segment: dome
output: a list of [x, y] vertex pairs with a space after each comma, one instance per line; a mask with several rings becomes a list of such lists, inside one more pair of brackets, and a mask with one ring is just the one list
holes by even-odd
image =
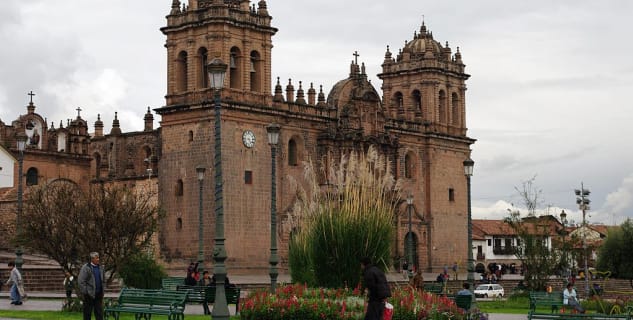
[[350, 76], [350, 78], [339, 81], [333, 87], [328, 95], [327, 100], [328, 105], [337, 108], [350, 103], [352, 101], [361, 99], [368, 101], [380, 101], [380, 96], [372, 84], [364, 77], [361, 81]]
[[412, 41], [408, 42], [405, 46], [403, 51], [412, 53], [417, 54], [417, 53], [421, 54], [425, 53], [428, 47], [433, 53], [441, 53], [442, 49], [440, 43], [425, 35], [421, 35], [423, 36], [419, 36]]

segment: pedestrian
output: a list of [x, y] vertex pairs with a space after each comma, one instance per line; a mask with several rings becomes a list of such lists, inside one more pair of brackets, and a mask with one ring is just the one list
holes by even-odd
[[63, 283], [65, 289], [67, 302], [70, 302], [72, 297], [72, 292], [74, 288], [74, 277], [70, 272], [66, 271], [65, 273], [65, 277]]
[[25, 295], [22, 282], [22, 277], [20, 272], [15, 265], [15, 262], [11, 261], [7, 263], [11, 269], [9, 278], [6, 282], [6, 285], [11, 285], [10, 294], [11, 304], [16, 305], [23, 305], [22, 298]]
[[198, 265], [200, 264], [197, 262], [191, 262], [188, 268], [187, 269], [187, 274], [185, 280], [185, 285], [187, 285], [194, 286], [198, 284], [199, 278]]
[[403, 277], [404, 279], [408, 279], [408, 262], [405, 260], [403, 263], [402, 267], [402, 271]]
[[212, 280], [210, 276], [208, 271], [205, 270], [203, 273], [202, 282], [201, 284], [204, 286], [208, 286], [212, 285]]
[[368, 290], [368, 301], [365, 320], [378, 320], [382, 319], [384, 309], [387, 298], [391, 296], [390, 289], [383, 271], [371, 263], [371, 259], [367, 257], [361, 258], [361, 268], [363, 272], [364, 287]]
[[568, 283], [565, 290], [563, 292], [563, 303], [564, 305], [568, 305], [572, 307], [577, 311], [580, 313], [585, 313], [585, 311], [578, 301], [576, 291], [571, 283]]
[[472, 295], [472, 292], [470, 291], [470, 287], [469, 283], [465, 282], [462, 286], [464, 288], [457, 292], [457, 295]]
[[100, 265], [100, 258], [98, 252], [90, 252], [90, 262], [83, 265], [78, 276], [79, 284], [79, 288], [83, 298], [83, 320], [90, 320], [93, 312], [96, 320], [103, 320], [103, 301], [105, 281], [104, 272], [103, 268]]
[[424, 281], [423, 277], [422, 272], [421, 270], [418, 270], [413, 278], [411, 279], [410, 284], [411, 286], [417, 290], [423, 290], [424, 288]]

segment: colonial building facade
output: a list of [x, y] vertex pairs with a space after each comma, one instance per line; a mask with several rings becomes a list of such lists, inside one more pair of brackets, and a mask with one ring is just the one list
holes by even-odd
[[[167, 65], [167, 89], [165, 105], [154, 110], [161, 117], [160, 128], [152, 128], [153, 115], [148, 109], [144, 131], [123, 133], [115, 116], [110, 134], [104, 134], [101, 120], [96, 121], [94, 135], [88, 135], [85, 123], [79, 116], [64, 128], [48, 127], [39, 116], [42, 147], [51, 153], [50, 164], [66, 163], [67, 178], [79, 181], [115, 180], [134, 185], [153, 180], [158, 186], [158, 199], [167, 214], [161, 225], [158, 246], [164, 262], [179, 265], [197, 259], [198, 243], [199, 184], [195, 167], [206, 167], [202, 198], [205, 259], [207, 266], [212, 265], [214, 230], [214, 91], [210, 87], [206, 68], [209, 61], [219, 58], [228, 64], [224, 88], [220, 91], [225, 239], [229, 273], [267, 273], [270, 248], [271, 148], [267, 141], [266, 126], [275, 123], [281, 126], [276, 172], [278, 225], [277, 230], [282, 269], [287, 268], [287, 247], [292, 228], [288, 217], [297, 199], [291, 180], [302, 181], [304, 160], [329, 165], [322, 159], [336, 158], [351, 151], [364, 151], [371, 145], [390, 159], [394, 175], [402, 181], [403, 193], [413, 195], [411, 208], [403, 201], [394, 222], [397, 236], [393, 244], [394, 259], [403, 259], [408, 251], [405, 239], [412, 237], [414, 266], [428, 271], [439, 269], [456, 261], [467, 261], [467, 185], [462, 162], [470, 157], [470, 146], [476, 141], [467, 136], [465, 94], [468, 76], [460, 53], [435, 40], [425, 25], [396, 53], [387, 47], [379, 76], [382, 81], [381, 93], [368, 81], [364, 63], [356, 58], [342, 74], [348, 74], [326, 94], [322, 86], [289, 80], [273, 79], [272, 44], [276, 31], [265, 0], [252, 5], [249, 0], [173, 0], [166, 24], [161, 30], [166, 37]], [[5, 146], [15, 152], [14, 133], [28, 123], [28, 114], [11, 127], [2, 128]], [[28, 149], [25, 160], [31, 166], [38, 168], [36, 150]], [[45, 173], [40, 179], [49, 180], [61, 176]], [[410, 220], [412, 233], [408, 235]]]

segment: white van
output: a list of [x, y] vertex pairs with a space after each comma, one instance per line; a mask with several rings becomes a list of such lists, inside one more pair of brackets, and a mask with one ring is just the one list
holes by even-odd
[[501, 285], [497, 284], [483, 284], [479, 285], [475, 288], [474, 293], [476, 297], [502, 297], [504, 294], [504, 289]]

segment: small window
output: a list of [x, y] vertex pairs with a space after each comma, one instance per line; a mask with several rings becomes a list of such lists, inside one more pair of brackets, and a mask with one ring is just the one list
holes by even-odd
[[38, 183], [38, 170], [35, 168], [29, 168], [26, 173], [26, 185], [28, 186], [37, 185]]
[[189, 131], [188, 134], [188, 136], [189, 142], [193, 142], [194, 136], [193, 131]]
[[291, 166], [297, 166], [298, 161], [297, 158], [298, 158], [297, 151], [297, 145], [295, 139], [291, 139], [288, 144], [288, 165]]
[[177, 218], [176, 228], [177, 230], [181, 230], [182, 228], [182, 218], [180, 217]]
[[175, 195], [178, 196], [183, 196], [184, 192], [183, 183], [182, 179], [179, 179], [176, 184], [175, 191]]
[[405, 155], [405, 167], [404, 165], [405, 172], [405, 178], [411, 179], [414, 175], [415, 167], [414, 158], [413, 154], [410, 152]]
[[489, 246], [489, 248], [492, 244], [492, 240], [491, 239], [487, 239], [487, 246]]
[[252, 184], [252, 171], [247, 170], [244, 174], [244, 178], [245, 184], [249, 184], [248, 185]]
[[453, 188], [449, 188], [448, 191], [448, 197], [450, 202], [454, 202], [455, 200], [454, 190]]

